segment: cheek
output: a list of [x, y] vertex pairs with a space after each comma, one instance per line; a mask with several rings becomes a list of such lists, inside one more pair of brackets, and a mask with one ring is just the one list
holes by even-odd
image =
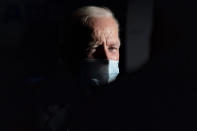
[[119, 61], [119, 50], [116, 54], [116, 59], [115, 60]]
[[94, 57], [93, 52], [89, 52], [88, 54], [87, 52], [86, 58], [90, 59], [94, 59]]
[[119, 51], [115, 51], [117, 52], [111, 52], [110, 55], [110, 59], [113, 60], [119, 61]]

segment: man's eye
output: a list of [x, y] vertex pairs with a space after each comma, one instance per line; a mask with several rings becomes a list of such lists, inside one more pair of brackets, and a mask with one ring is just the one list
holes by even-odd
[[110, 52], [111, 51], [115, 51], [119, 49], [115, 47], [114, 47], [109, 47]]
[[96, 49], [96, 47], [88, 47], [86, 50], [88, 51]]
[[86, 49], [86, 52], [90, 53], [91, 52], [95, 52], [96, 51], [96, 47], [90, 47]]
[[91, 46], [90, 51], [95, 51], [97, 47], [92, 47]]

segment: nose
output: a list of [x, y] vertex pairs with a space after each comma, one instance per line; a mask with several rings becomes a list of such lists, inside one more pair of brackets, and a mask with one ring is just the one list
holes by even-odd
[[95, 52], [94, 53], [94, 58], [97, 59], [105, 59], [109, 60], [110, 58], [110, 56], [106, 46], [103, 44], [99, 46], [98, 46]]

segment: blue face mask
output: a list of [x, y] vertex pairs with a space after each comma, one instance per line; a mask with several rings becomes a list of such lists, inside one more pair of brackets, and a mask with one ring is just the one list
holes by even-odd
[[87, 86], [91, 85], [96, 86], [101, 86], [109, 83], [115, 80], [119, 73], [119, 66], [118, 68], [119, 61], [112, 60], [94, 59], [86, 59], [81, 62], [80, 78], [81, 82], [82, 83], [87, 85]]

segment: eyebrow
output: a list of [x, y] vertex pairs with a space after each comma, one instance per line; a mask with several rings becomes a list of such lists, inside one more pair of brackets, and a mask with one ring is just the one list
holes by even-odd
[[[94, 46], [96, 47], [100, 44], [98, 43], [102, 43], [99, 41], [95, 41], [91, 42], [87, 45], [91, 46], [95, 47]], [[120, 45], [120, 42], [116, 42], [112, 43], [109, 43], [108, 46], [116, 46], [120, 47], [121, 43]]]
[[113, 43], [108, 45], [111, 46], [117, 46], [117, 44], [119, 48], [120, 47], [120, 43], [118, 42], [119, 43]]

